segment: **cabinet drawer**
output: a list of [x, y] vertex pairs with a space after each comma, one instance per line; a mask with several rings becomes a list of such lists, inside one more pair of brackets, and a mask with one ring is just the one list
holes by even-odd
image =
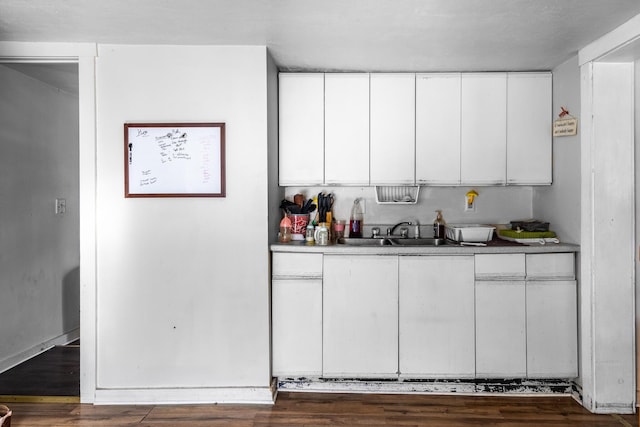
[[528, 280], [544, 279], [561, 280], [573, 280], [575, 277], [575, 262], [573, 253], [552, 253], [548, 254], [526, 254], [526, 268]]
[[520, 280], [525, 278], [525, 254], [477, 254], [475, 257], [475, 276], [476, 280]]
[[273, 253], [272, 260], [272, 276], [275, 278], [285, 277], [304, 278], [315, 278], [322, 277], [323, 263], [322, 259], [323, 255], [319, 254], [289, 253]]

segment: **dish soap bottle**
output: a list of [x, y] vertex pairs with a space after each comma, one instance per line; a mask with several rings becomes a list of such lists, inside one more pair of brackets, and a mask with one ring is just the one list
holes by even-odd
[[363, 216], [362, 209], [360, 205], [360, 198], [355, 198], [351, 213], [349, 227], [349, 238], [362, 238], [362, 226]]
[[435, 238], [444, 239], [445, 237], [445, 227], [446, 223], [444, 219], [443, 220], [442, 211], [440, 210], [436, 210], [437, 215], [436, 218], [433, 223], [433, 237]]

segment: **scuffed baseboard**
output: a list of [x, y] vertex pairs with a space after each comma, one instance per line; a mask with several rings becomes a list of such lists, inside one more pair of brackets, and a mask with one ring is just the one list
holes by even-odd
[[489, 394], [546, 395], [574, 395], [574, 381], [562, 379], [536, 380], [508, 379], [503, 380], [485, 379], [470, 379], [460, 380], [456, 379], [426, 380], [369, 380], [347, 379], [299, 378], [278, 378], [277, 386], [280, 391], [338, 392], [345, 393], [386, 393], [447, 394], [451, 393], [460, 394]]

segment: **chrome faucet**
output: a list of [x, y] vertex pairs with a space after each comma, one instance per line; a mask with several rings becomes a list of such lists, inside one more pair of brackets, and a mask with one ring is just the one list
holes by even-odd
[[[409, 222], [405, 221], [396, 224], [389, 228], [387, 228], [387, 236], [393, 236], [393, 234], [396, 228], [402, 225], [408, 225], [408, 226], [412, 225], [412, 222]], [[401, 236], [403, 237], [407, 237], [408, 233], [408, 229], [405, 228], [401, 230]]]

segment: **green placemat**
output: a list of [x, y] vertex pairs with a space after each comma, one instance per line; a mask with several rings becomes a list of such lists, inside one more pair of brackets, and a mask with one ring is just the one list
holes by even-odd
[[499, 235], [506, 237], [517, 239], [527, 239], [550, 238], [556, 238], [556, 233], [552, 231], [536, 232], [521, 231], [519, 232], [515, 230], [499, 230]]

